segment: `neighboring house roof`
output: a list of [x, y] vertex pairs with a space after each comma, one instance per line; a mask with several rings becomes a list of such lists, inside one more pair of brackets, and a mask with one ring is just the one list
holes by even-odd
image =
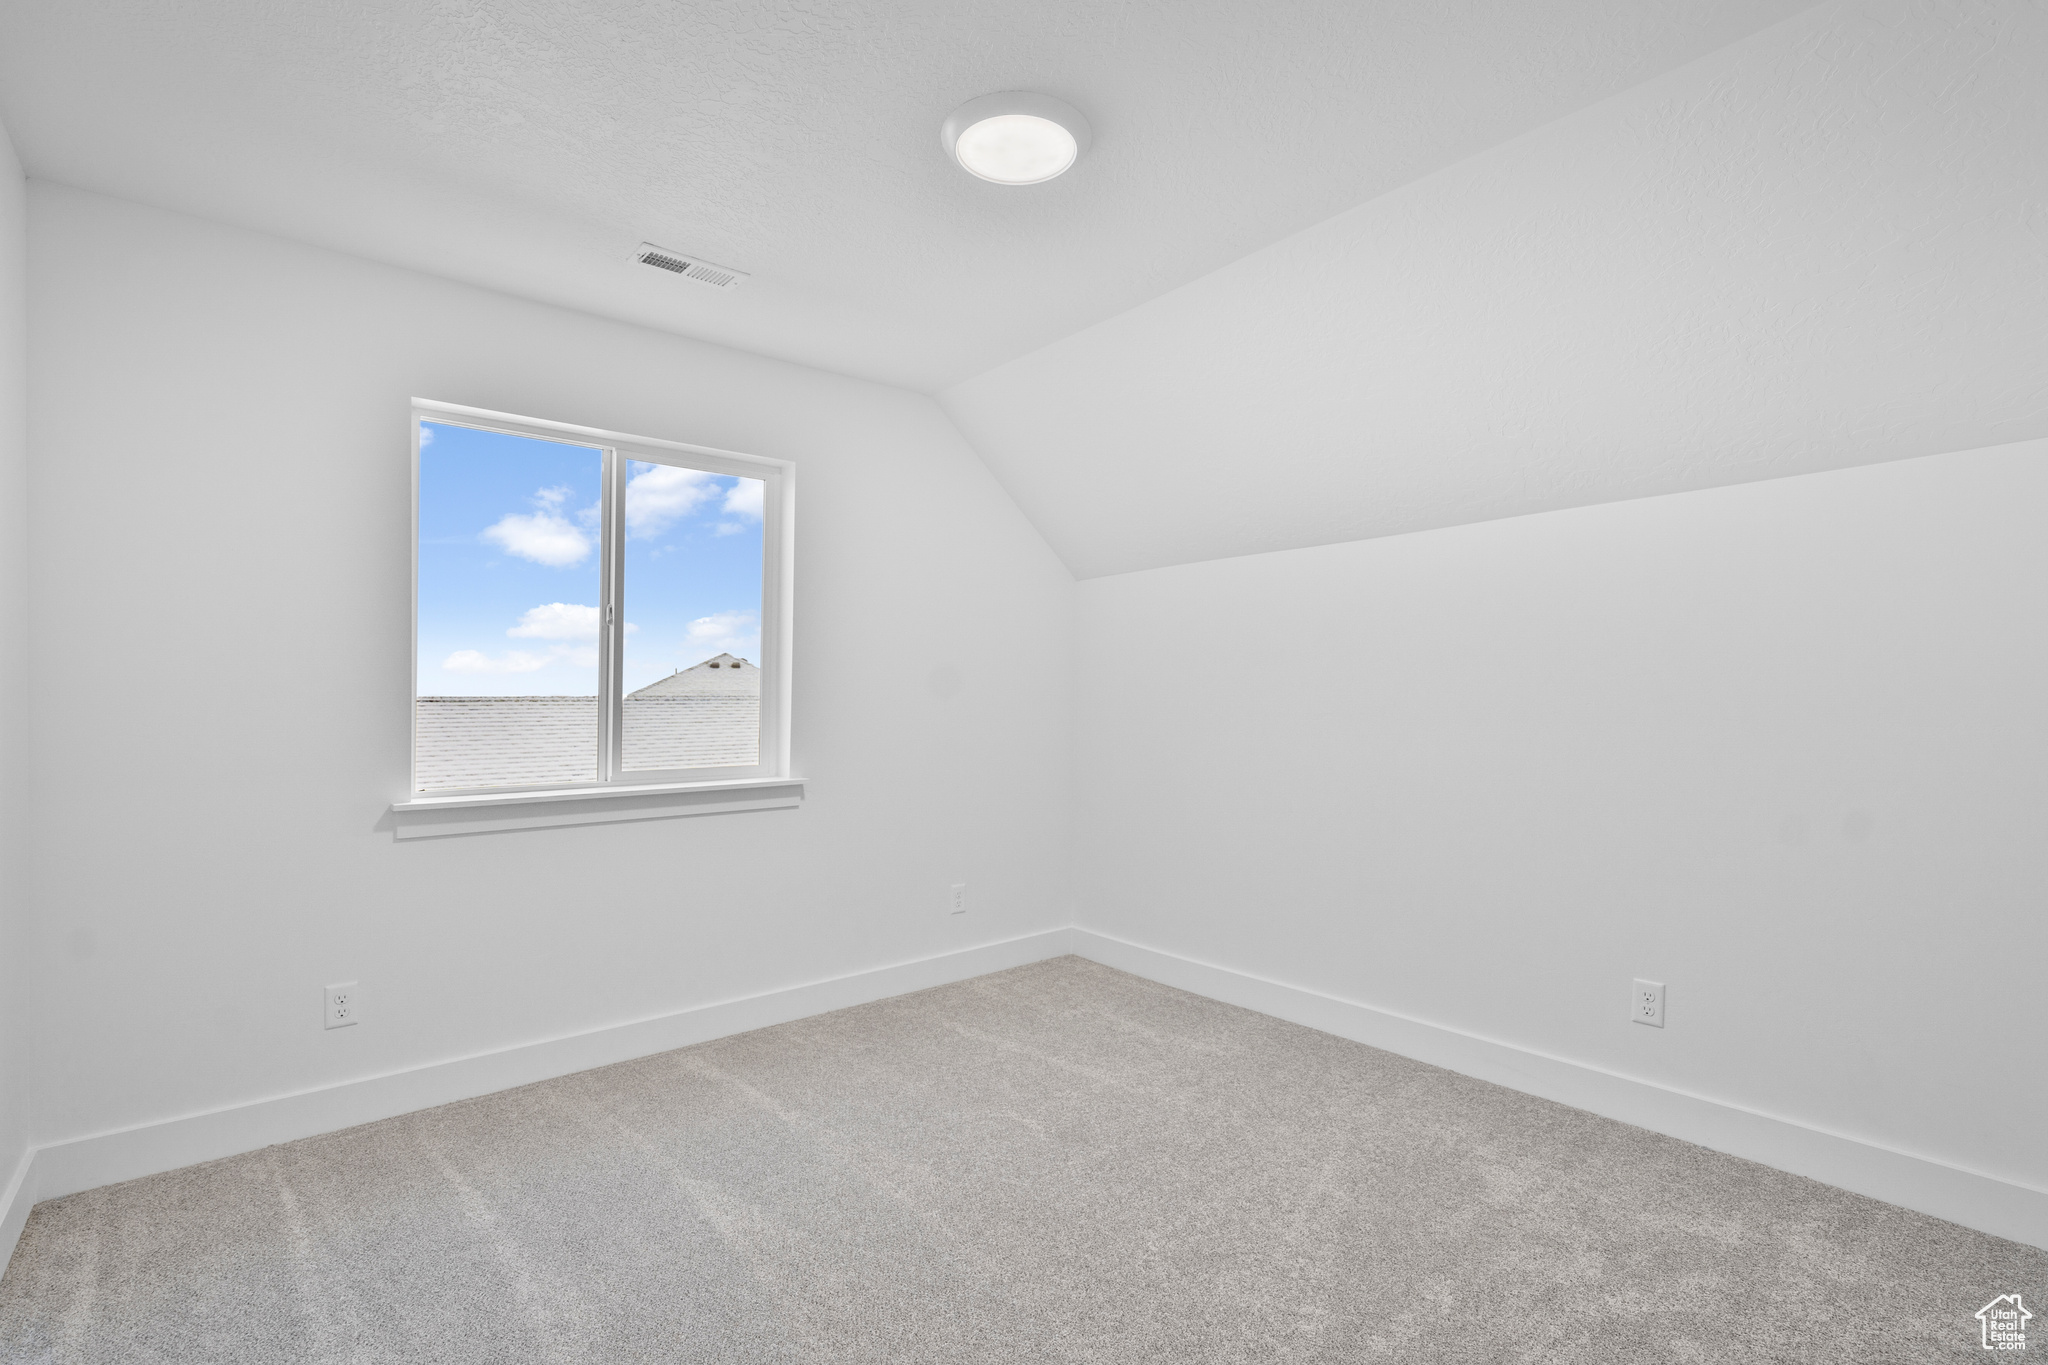
[[633, 698], [684, 695], [716, 694], [759, 696], [760, 674], [758, 667], [744, 659], [724, 653], [628, 694]]
[[[586, 781], [596, 777], [597, 705], [595, 697], [536, 696], [532, 697], [420, 697], [416, 705], [417, 777], [420, 790]], [[631, 694], [622, 705], [621, 753], [626, 770], [750, 765], [759, 761], [758, 670], [745, 669], [756, 679], [752, 693], [734, 687], [674, 695]]]
[[[621, 759], [626, 770], [643, 769], [750, 765], [759, 762], [759, 728], [760, 706], [757, 680], [753, 691], [745, 694], [662, 696], [631, 695], [622, 702]], [[758, 681], [758, 670], [748, 670]]]
[[416, 781], [421, 789], [595, 780], [597, 755], [597, 705], [595, 697], [533, 696], [529, 697], [421, 697], [416, 705]]

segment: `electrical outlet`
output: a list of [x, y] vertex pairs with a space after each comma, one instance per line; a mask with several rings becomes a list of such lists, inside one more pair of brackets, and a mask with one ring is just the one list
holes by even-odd
[[950, 888], [949, 912], [956, 915], [964, 913], [967, 907], [966, 900], [967, 887], [965, 883], [953, 884]]
[[1665, 1001], [1665, 983], [1635, 979], [1631, 994], [1631, 1018], [1637, 1023], [1660, 1028], [1664, 1027]]
[[362, 1006], [360, 991], [356, 982], [346, 982], [327, 986], [325, 990], [325, 1028], [330, 1029], [352, 1026], [360, 1021]]

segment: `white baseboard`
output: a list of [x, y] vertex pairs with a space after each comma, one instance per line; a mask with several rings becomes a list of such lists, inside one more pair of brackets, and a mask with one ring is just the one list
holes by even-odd
[[34, 1149], [24, 1151], [0, 1189], [0, 1272], [4, 1272], [24, 1227], [34, 1201], [32, 1187], [29, 1182], [32, 1175]]
[[1114, 968], [1801, 1175], [2012, 1240], [2048, 1249], [2048, 1192], [1834, 1133], [1086, 930], [1059, 929], [643, 1020], [33, 1148], [0, 1191], [0, 1268], [4, 1268], [35, 1202], [135, 1178], [972, 977], [1072, 952]]
[[0, 1269], [4, 1269], [32, 1207], [36, 1202], [564, 1075], [994, 972], [1072, 952], [1071, 930], [1054, 930], [623, 1024], [36, 1147], [24, 1157], [0, 1203]]
[[2048, 1192], [1789, 1120], [1144, 946], [1076, 927], [1071, 951], [1104, 965], [1710, 1148], [2032, 1246], [2048, 1248]]

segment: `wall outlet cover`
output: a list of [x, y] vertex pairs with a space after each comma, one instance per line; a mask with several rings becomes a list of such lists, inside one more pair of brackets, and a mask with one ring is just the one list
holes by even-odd
[[967, 886], [963, 883], [951, 885], [949, 893], [949, 913], [958, 915], [965, 912]]
[[1665, 984], [1636, 978], [1631, 989], [1631, 1018], [1637, 1023], [1660, 1028], [1664, 1026], [1665, 1004]]
[[324, 993], [324, 1026], [329, 1029], [351, 1026], [360, 1022], [362, 1005], [359, 987], [354, 981], [326, 986]]

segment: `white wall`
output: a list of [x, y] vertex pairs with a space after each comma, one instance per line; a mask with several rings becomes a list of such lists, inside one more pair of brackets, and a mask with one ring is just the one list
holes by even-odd
[[1147, 303], [947, 390], [941, 401], [1076, 574], [1085, 578], [2048, 436], [2040, 353], [2048, 273], [2037, 268], [2048, 207], [2037, 166], [2048, 132], [2048, 7], [1997, 0], [1838, 0], [1359, 206]]
[[29, 980], [25, 958], [32, 930], [27, 899], [25, 816], [27, 792], [27, 520], [26, 312], [25, 279], [27, 233], [24, 177], [5, 129], [0, 126], [0, 642], [0, 793], [0, 1256], [12, 1245], [10, 1188], [26, 1156], [29, 1127], [29, 1039], [33, 1021], [26, 996]]
[[[2048, 1188], [2048, 1092], [2021, 1082], [2048, 1031], [2048, 995], [2039, 990], [2048, 808], [2047, 441], [1134, 574], [1079, 584], [1082, 784], [1076, 874], [1083, 924], [1134, 941], [2039, 1188]], [[1638, 975], [1669, 983], [1668, 1028], [1629, 1023], [1626, 993]]]
[[[930, 400], [38, 182], [31, 185], [33, 365], [36, 895], [45, 927], [36, 1001], [49, 1041], [39, 1057], [35, 1137], [43, 1144], [818, 979], [1068, 923], [1065, 810], [1072, 580]], [[796, 761], [812, 792], [804, 809], [400, 842], [377, 827], [408, 770], [408, 398], [415, 395], [799, 461]], [[360, 979], [367, 1022], [335, 1033], [320, 1028], [320, 986]], [[970, 914], [945, 914], [946, 885], [971, 884]]]

